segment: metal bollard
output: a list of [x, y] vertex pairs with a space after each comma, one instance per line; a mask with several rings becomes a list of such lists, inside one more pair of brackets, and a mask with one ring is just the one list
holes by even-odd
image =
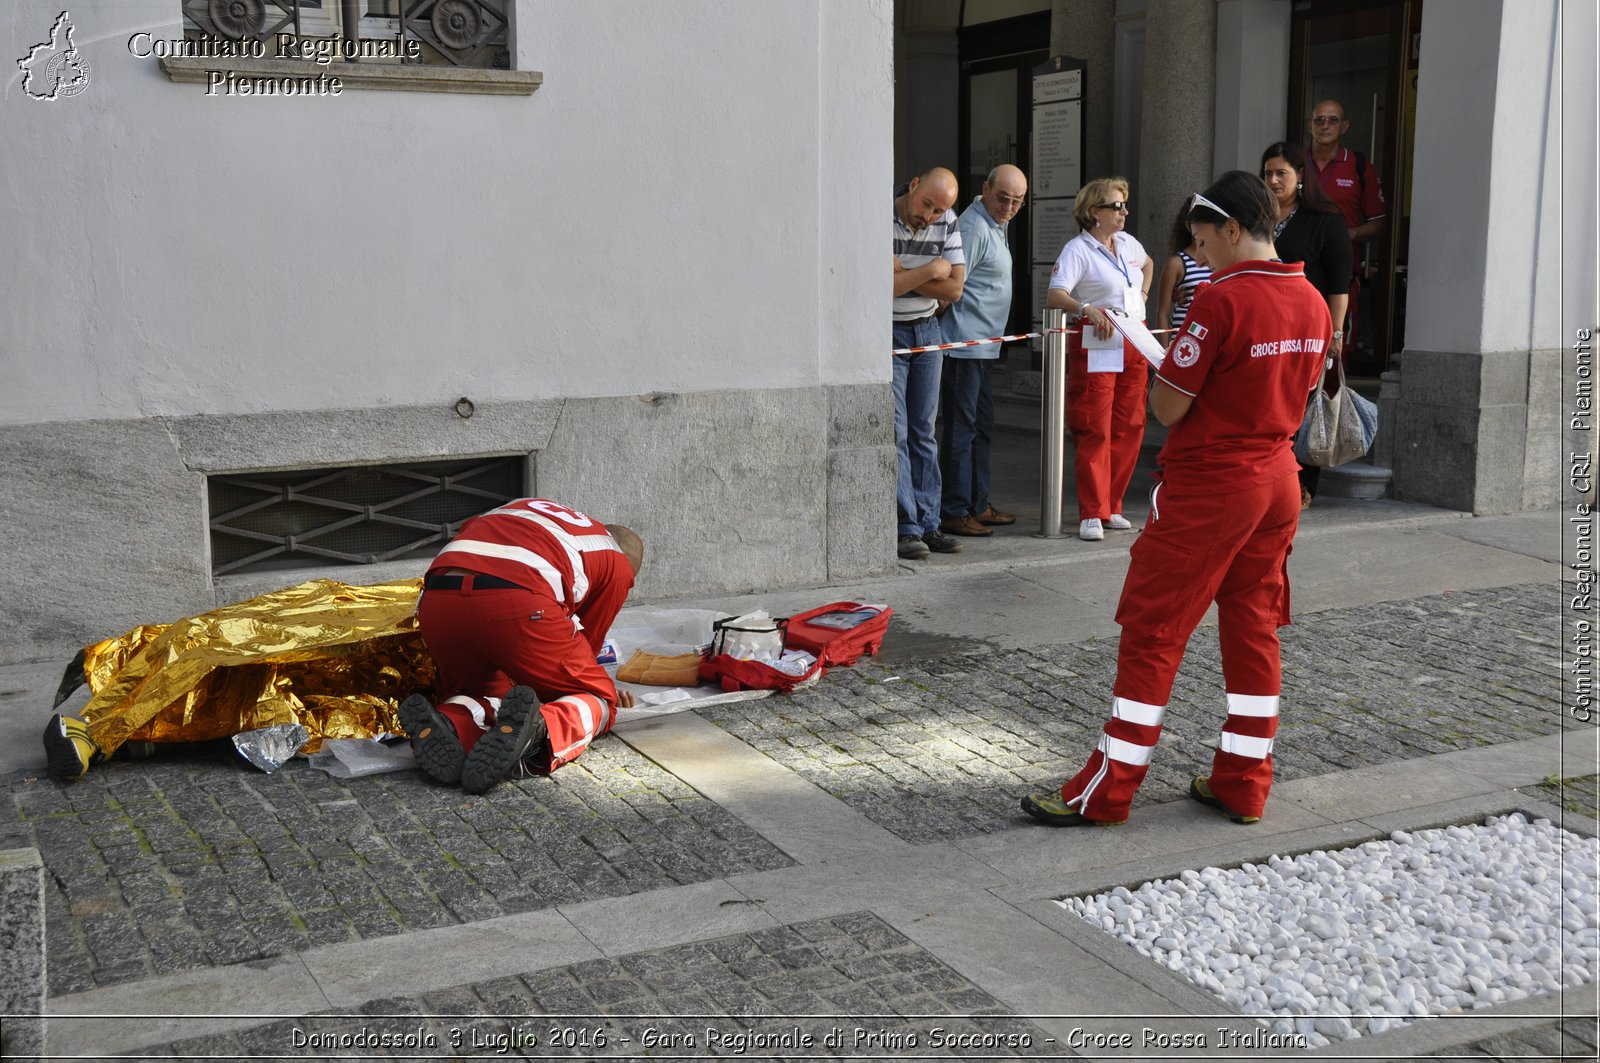
[[1066, 327], [1067, 315], [1064, 310], [1049, 308], [1044, 314], [1043, 374], [1041, 399], [1040, 525], [1039, 537], [1061, 539], [1064, 477], [1065, 404], [1067, 360], [1067, 334], [1058, 330]]

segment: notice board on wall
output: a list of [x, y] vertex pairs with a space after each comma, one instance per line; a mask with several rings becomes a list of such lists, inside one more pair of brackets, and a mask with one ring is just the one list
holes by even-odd
[[[1041, 330], [1050, 270], [1063, 245], [1079, 231], [1071, 215], [1074, 201], [1082, 182], [1085, 135], [1083, 117], [1086, 60], [1059, 55], [1034, 68], [1032, 80], [1032, 122], [1030, 192], [1031, 203], [1032, 295], [1031, 319], [1036, 332]], [[1042, 350], [1042, 341], [1034, 340], [1035, 350]]]

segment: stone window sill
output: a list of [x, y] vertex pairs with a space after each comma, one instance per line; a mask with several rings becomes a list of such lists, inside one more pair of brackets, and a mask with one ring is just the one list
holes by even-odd
[[324, 65], [309, 61], [280, 59], [168, 57], [159, 60], [162, 69], [174, 83], [209, 85], [211, 72], [226, 70], [240, 79], [251, 78], [293, 79], [314, 78], [320, 75], [341, 80], [342, 88], [470, 94], [531, 95], [543, 82], [542, 72], [431, 66], [375, 62], [363, 63], [336, 62]]

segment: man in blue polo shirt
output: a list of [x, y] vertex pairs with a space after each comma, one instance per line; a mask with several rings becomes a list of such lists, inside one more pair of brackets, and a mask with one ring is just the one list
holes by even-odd
[[[942, 531], [958, 536], [990, 536], [993, 526], [1013, 524], [1016, 517], [996, 510], [990, 502], [990, 446], [994, 425], [992, 371], [1001, 349], [999, 343], [948, 351], [942, 375], [944, 430], [942, 457]], [[1026, 199], [1027, 179], [1015, 165], [1002, 164], [992, 169], [982, 187], [982, 194], [961, 214], [958, 225], [967, 267], [962, 299], [952, 306], [942, 321], [945, 343], [1004, 335], [1013, 302], [1013, 262], [1006, 228]]]
[[[952, 209], [959, 191], [954, 173], [936, 166], [895, 191], [892, 351], [944, 343], [936, 314], [941, 302], [952, 303], [961, 298], [965, 271], [960, 232]], [[940, 389], [941, 352], [892, 356], [897, 457], [898, 556], [909, 559], [926, 558], [931, 550], [950, 554], [961, 549], [960, 542], [940, 531], [941, 486], [935, 425]]]

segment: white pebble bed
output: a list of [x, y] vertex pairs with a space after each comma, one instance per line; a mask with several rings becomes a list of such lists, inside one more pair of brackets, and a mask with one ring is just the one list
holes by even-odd
[[1600, 848], [1597, 841], [1515, 813], [1480, 824], [1401, 833], [1344, 850], [1279, 857], [1233, 869], [1186, 870], [1178, 877], [1056, 902], [1284, 1035], [1299, 1034], [1313, 1047], [1394, 1029], [1423, 1016], [1486, 1007], [1596, 981], [1600, 960]]

